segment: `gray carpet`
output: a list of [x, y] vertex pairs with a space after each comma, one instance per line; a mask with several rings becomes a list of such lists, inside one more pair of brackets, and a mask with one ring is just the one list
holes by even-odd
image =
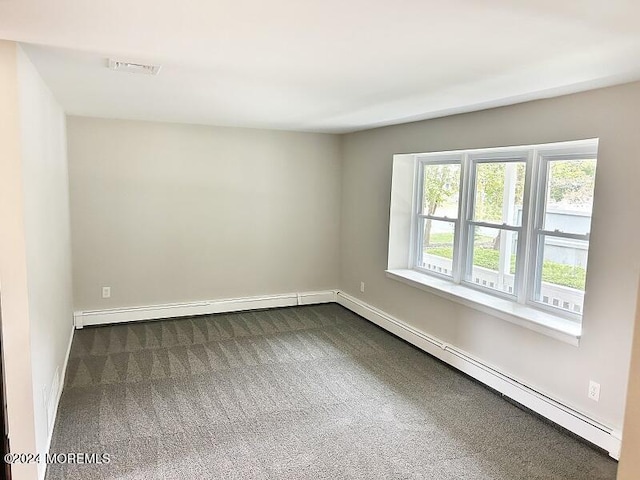
[[109, 453], [110, 464], [49, 465], [47, 479], [316, 479], [615, 479], [616, 463], [444, 365], [339, 306], [330, 304], [82, 329], [76, 332], [52, 443], [52, 452]]

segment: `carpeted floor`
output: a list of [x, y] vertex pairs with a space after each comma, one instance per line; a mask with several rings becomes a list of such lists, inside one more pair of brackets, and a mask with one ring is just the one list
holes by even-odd
[[51, 452], [109, 453], [110, 464], [49, 465], [47, 479], [277, 479], [572, 479], [615, 479], [616, 463], [603, 454], [593, 450], [336, 304], [249, 312], [83, 329], [76, 332], [52, 443]]

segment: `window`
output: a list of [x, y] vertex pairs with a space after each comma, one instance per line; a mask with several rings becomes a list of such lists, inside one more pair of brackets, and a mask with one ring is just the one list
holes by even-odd
[[409, 260], [412, 269], [518, 303], [549, 311], [572, 320], [580, 320], [583, 308], [590, 229], [596, 167], [597, 139], [547, 145], [419, 154], [415, 155], [415, 209], [412, 215], [411, 254]]

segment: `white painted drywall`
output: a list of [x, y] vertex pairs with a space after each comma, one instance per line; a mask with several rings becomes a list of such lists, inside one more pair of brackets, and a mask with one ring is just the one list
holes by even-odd
[[[57, 398], [58, 392], [53, 384], [56, 371], [62, 376], [73, 320], [71, 273], [71, 254], [68, 179], [65, 124], [65, 114], [25, 53], [18, 46], [17, 67], [19, 87], [20, 125], [26, 255], [33, 396], [36, 434], [36, 451], [44, 455], [48, 447], [48, 439], [51, 432], [47, 417], [47, 406], [52, 396]], [[41, 478], [44, 473], [46, 463], [38, 463]]]
[[[84, 310], [239, 297], [335, 288], [338, 282], [340, 191], [339, 138], [330, 135], [213, 127], [75, 117], [67, 117], [70, 170], [74, 296], [75, 310]], [[111, 286], [111, 299], [101, 299], [101, 286]]]
[[[24, 203], [19, 115], [18, 58], [17, 46], [14, 42], [0, 41], [0, 285], [4, 365], [8, 426], [11, 450], [15, 452], [36, 452], [36, 441], [34, 419], [34, 403], [31, 366], [31, 349], [25, 232], [24, 225]], [[37, 475], [36, 464], [17, 464], [12, 467], [12, 477], [17, 480], [35, 479]]]
[[[350, 134], [343, 137], [341, 229], [341, 289], [426, 332], [471, 353], [502, 371], [614, 428], [621, 429], [622, 425], [640, 262], [640, 224], [634, 220], [640, 205], [640, 164], [637, 157], [637, 131], [640, 120], [640, 82], [563, 97]], [[441, 298], [386, 277], [392, 154], [542, 143], [600, 137], [598, 166], [582, 338], [578, 348]], [[586, 397], [590, 378], [601, 384], [601, 396], [598, 404]], [[366, 284], [365, 294], [359, 290], [361, 280]]]

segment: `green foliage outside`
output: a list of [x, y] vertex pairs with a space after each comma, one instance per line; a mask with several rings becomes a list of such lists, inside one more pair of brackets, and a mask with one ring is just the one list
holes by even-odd
[[[485, 221], [502, 222], [503, 212], [503, 207], [504, 187], [506, 174], [507, 164], [503, 163], [484, 163], [478, 165], [476, 172], [476, 196], [474, 217]], [[513, 165], [516, 169], [516, 179], [515, 192], [516, 204], [522, 205], [524, 190], [525, 168], [524, 162]]]
[[453, 234], [451, 233], [433, 233], [431, 234], [430, 235], [430, 244], [439, 245], [446, 244], [452, 244], [453, 240]]
[[[586, 269], [548, 261], [543, 263], [542, 274], [542, 280], [549, 283], [584, 290], [585, 285]], [[491, 248], [474, 248], [474, 265], [493, 270], [498, 270], [499, 264], [499, 251]], [[445, 246], [425, 249], [425, 253], [445, 258], [452, 259], [453, 255], [453, 248]], [[515, 273], [515, 255], [512, 255], [511, 262], [510, 273]]]
[[423, 208], [426, 214], [433, 215], [438, 207], [448, 202], [450, 202], [457, 197], [459, 192], [460, 172], [460, 165], [450, 164], [443, 164], [441, 165], [429, 165], [425, 166], [424, 179], [424, 191], [425, 195]]
[[551, 200], [557, 203], [562, 202], [577, 205], [582, 205], [590, 203], [593, 197], [594, 184], [596, 164], [596, 160], [581, 160], [579, 161], [556, 161], [551, 163], [550, 168], [549, 196]]
[[557, 285], [561, 285], [581, 290], [585, 289], [586, 269], [585, 268], [562, 264], [554, 262], [543, 262], [542, 277], [543, 281]]

